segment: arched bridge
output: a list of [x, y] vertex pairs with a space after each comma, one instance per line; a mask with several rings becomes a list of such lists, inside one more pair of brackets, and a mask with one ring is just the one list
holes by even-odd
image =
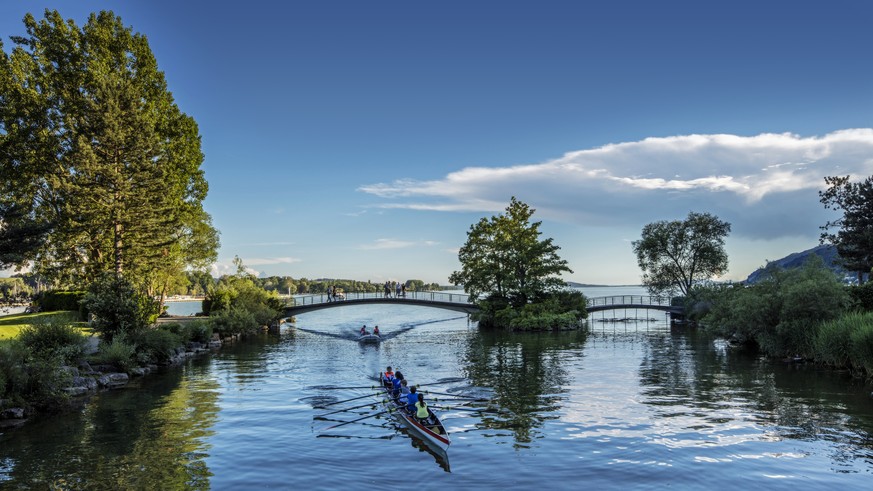
[[294, 297], [295, 305], [285, 307], [285, 315], [288, 317], [308, 312], [329, 308], [355, 305], [378, 304], [395, 304], [425, 306], [446, 309], [470, 314], [479, 310], [478, 306], [469, 301], [469, 295], [462, 293], [424, 292], [407, 292], [405, 296], [385, 296], [381, 293], [345, 293], [341, 299], [329, 299], [326, 294], [303, 295]]
[[[469, 295], [461, 293], [429, 292], [407, 292], [405, 296], [391, 296], [387, 297], [380, 293], [346, 293], [342, 299], [329, 299], [326, 294], [303, 295], [294, 297], [295, 304], [285, 308], [285, 316], [287, 317], [323, 309], [355, 305], [378, 304], [389, 304], [414, 305], [441, 308], [470, 314], [478, 311], [479, 307], [469, 301]], [[595, 297], [587, 299], [587, 309], [589, 313], [599, 311], [623, 309], [650, 309], [666, 311], [672, 314], [681, 314], [683, 308], [671, 306], [671, 298], [633, 295]]]

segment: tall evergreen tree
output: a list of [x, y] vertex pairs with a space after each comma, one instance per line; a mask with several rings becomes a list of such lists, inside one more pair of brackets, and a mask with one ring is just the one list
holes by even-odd
[[[873, 175], [860, 182], [849, 182], [849, 176], [824, 178], [828, 189], [819, 193], [821, 203], [828, 209], [841, 210], [843, 214], [840, 218], [828, 222], [822, 227], [821, 242], [834, 244], [846, 269], [857, 273], [859, 283], [863, 282], [865, 274], [870, 274], [873, 267]], [[837, 229], [834, 234], [833, 229]]]
[[0, 169], [7, 178], [0, 185], [0, 203], [14, 203], [39, 222], [53, 226], [32, 256], [39, 271], [58, 282], [91, 281], [105, 271], [133, 276], [156, 291], [192, 264], [200, 266], [215, 259], [219, 237], [201, 203], [209, 189], [200, 166], [203, 160], [197, 124], [177, 107], [145, 37], [124, 26], [120, 18], [109, 12], [93, 13], [82, 28], [48, 9], [42, 21], [28, 14], [24, 19], [27, 36], [11, 37], [16, 45], [10, 54], [0, 53]]

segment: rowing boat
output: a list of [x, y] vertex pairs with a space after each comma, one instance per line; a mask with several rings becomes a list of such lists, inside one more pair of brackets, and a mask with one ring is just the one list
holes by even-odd
[[392, 397], [391, 388], [383, 385], [383, 389], [386, 394], [386, 398], [382, 401], [383, 405], [388, 412], [393, 415], [395, 419], [417, 437], [427, 444], [445, 455], [450, 444], [449, 435], [437, 414], [428, 406], [428, 411], [430, 416], [426, 422], [422, 422], [407, 410], [406, 405], [399, 403]]
[[372, 334], [359, 335], [358, 341], [362, 343], [371, 343], [376, 344], [380, 343], [381, 339], [380, 335]]

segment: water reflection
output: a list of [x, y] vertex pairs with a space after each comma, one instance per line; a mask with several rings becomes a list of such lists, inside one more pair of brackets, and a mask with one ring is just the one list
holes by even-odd
[[[813, 366], [775, 361], [745, 353], [732, 352], [722, 344], [701, 333], [692, 330], [679, 335], [645, 337], [646, 349], [639, 368], [642, 402], [655, 410], [654, 417], [678, 419], [687, 430], [710, 436], [720, 446], [733, 445], [749, 441], [772, 441], [791, 440], [811, 442], [831, 441], [831, 458], [835, 467], [847, 466], [842, 472], [848, 472], [859, 459], [873, 462], [873, 440], [866, 429], [873, 426], [869, 397], [865, 397], [866, 389], [862, 386], [852, 392], [853, 381], [843, 374]], [[682, 442], [673, 434], [669, 445], [700, 446], [700, 438], [696, 435]], [[733, 458], [762, 458], [761, 454], [739, 454]], [[782, 454], [779, 458], [793, 458], [787, 454]]]
[[210, 429], [216, 417], [217, 384], [206, 379], [193, 382], [183, 376], [184, 370], [176, 369], [163, 376], [141, 381], [149, 390], [124, 389], [102, 395], [83, 407], [81, 414], [66, 414], [61, 418], [51, 418], [29, 425], [26, 432], [18, 433], [14, 439], [0, 434], [0, 462], [6, 462], [0, 469], [0, 482], [9, 481], [26, 484], [27, 488], [47, 488], [134, 489], [144, 487], [155, 489], [208, 489], [211, 474], [204, 460], [209, 449], [206, 439], [212, 434]]
[[507, 412], [496, 416], [483, 412], [482, 425], [487, 428], [510, 431], [514, 434], [515, 446], [524, 446], [536, 438], [545, 421], [557, 418], [556, 410], [560, 408], [568, 378], [565, 362], [568, 356], [580, 356], [586, 340], [586, 334], [583, 330], [552, 333], [517, 333], [481, 332], [469, 340], [463, 363], [466, 375], [474, 386], [492, 388], [494, 404]]

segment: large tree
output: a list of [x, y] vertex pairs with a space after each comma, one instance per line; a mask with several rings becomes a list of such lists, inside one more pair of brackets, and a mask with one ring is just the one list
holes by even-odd
[[474, 301], [484, 295], [491, 299], [505, 300], [517, 308], [565, 286], [565, 282], [559, 277], [562, 272], [573, 272], [556, 252], [560, 249], [551, 238], [540, 240], [540, 221], [531, 223], [530, 219], [535, 210], [513, 197], [504, 214], [482, 219], [469, 228], [467, 241], [458, 253], [462, 269], [451, 274], [448, 281], [457, 285], [461, 284]]
[[726, 272], [728, 265], [728, 257], [724, 247], [724, 242], [731, 229], [731, 225], [708, 213], [700, 213], [690, 212], [685, 220], [661, 221], [648, 224], [643, 228], [641, 239], [633, 242], [632, 246], [643, 274], [642, 282], [653, 295], [672, 294], [678, 290], [686, 296], [696, 281], [711, 279]]
[[[861, 182], [850, 182], [848, 175], [843, 177], [825, 177], [827, 189], [819, 192], [820, 200], [826, 209], [841, 210], [844, 216], [828, 222], [822, 227], [821, 242], [835, 245], [845, 268], [849, 271], [857, 272], [859, 283], [864, 281], [864, 274], [869, 274], [873, 265], [873, 175]], [[836, 228], [836, 233], [831, 231]]]
[[31, 220], [37, 228], [24, 228], [38, 245], [13, 257], [16, 261], [33, 260], [37, 271], [56, 282], [91, 281], [106, 272], [133, 277], [154, 292], [161, 291], [188, 266], [200, 266], [215, 259], [218, 236], [201, 204], [209, 189], [200, 166], [203, 160], [196, 121], [179, 110], [144, 36], [133, 31], [111, 12], [93, 13], [81, 28], [55, 11], [46, 10], [44, 19], [37, 21], [30, 13], [24, 19], [26, 36], [12, 36], [15, 46], [8, 55], [0, 42], [0, 175], [0, 204], [17, 211], [15, 226]]

